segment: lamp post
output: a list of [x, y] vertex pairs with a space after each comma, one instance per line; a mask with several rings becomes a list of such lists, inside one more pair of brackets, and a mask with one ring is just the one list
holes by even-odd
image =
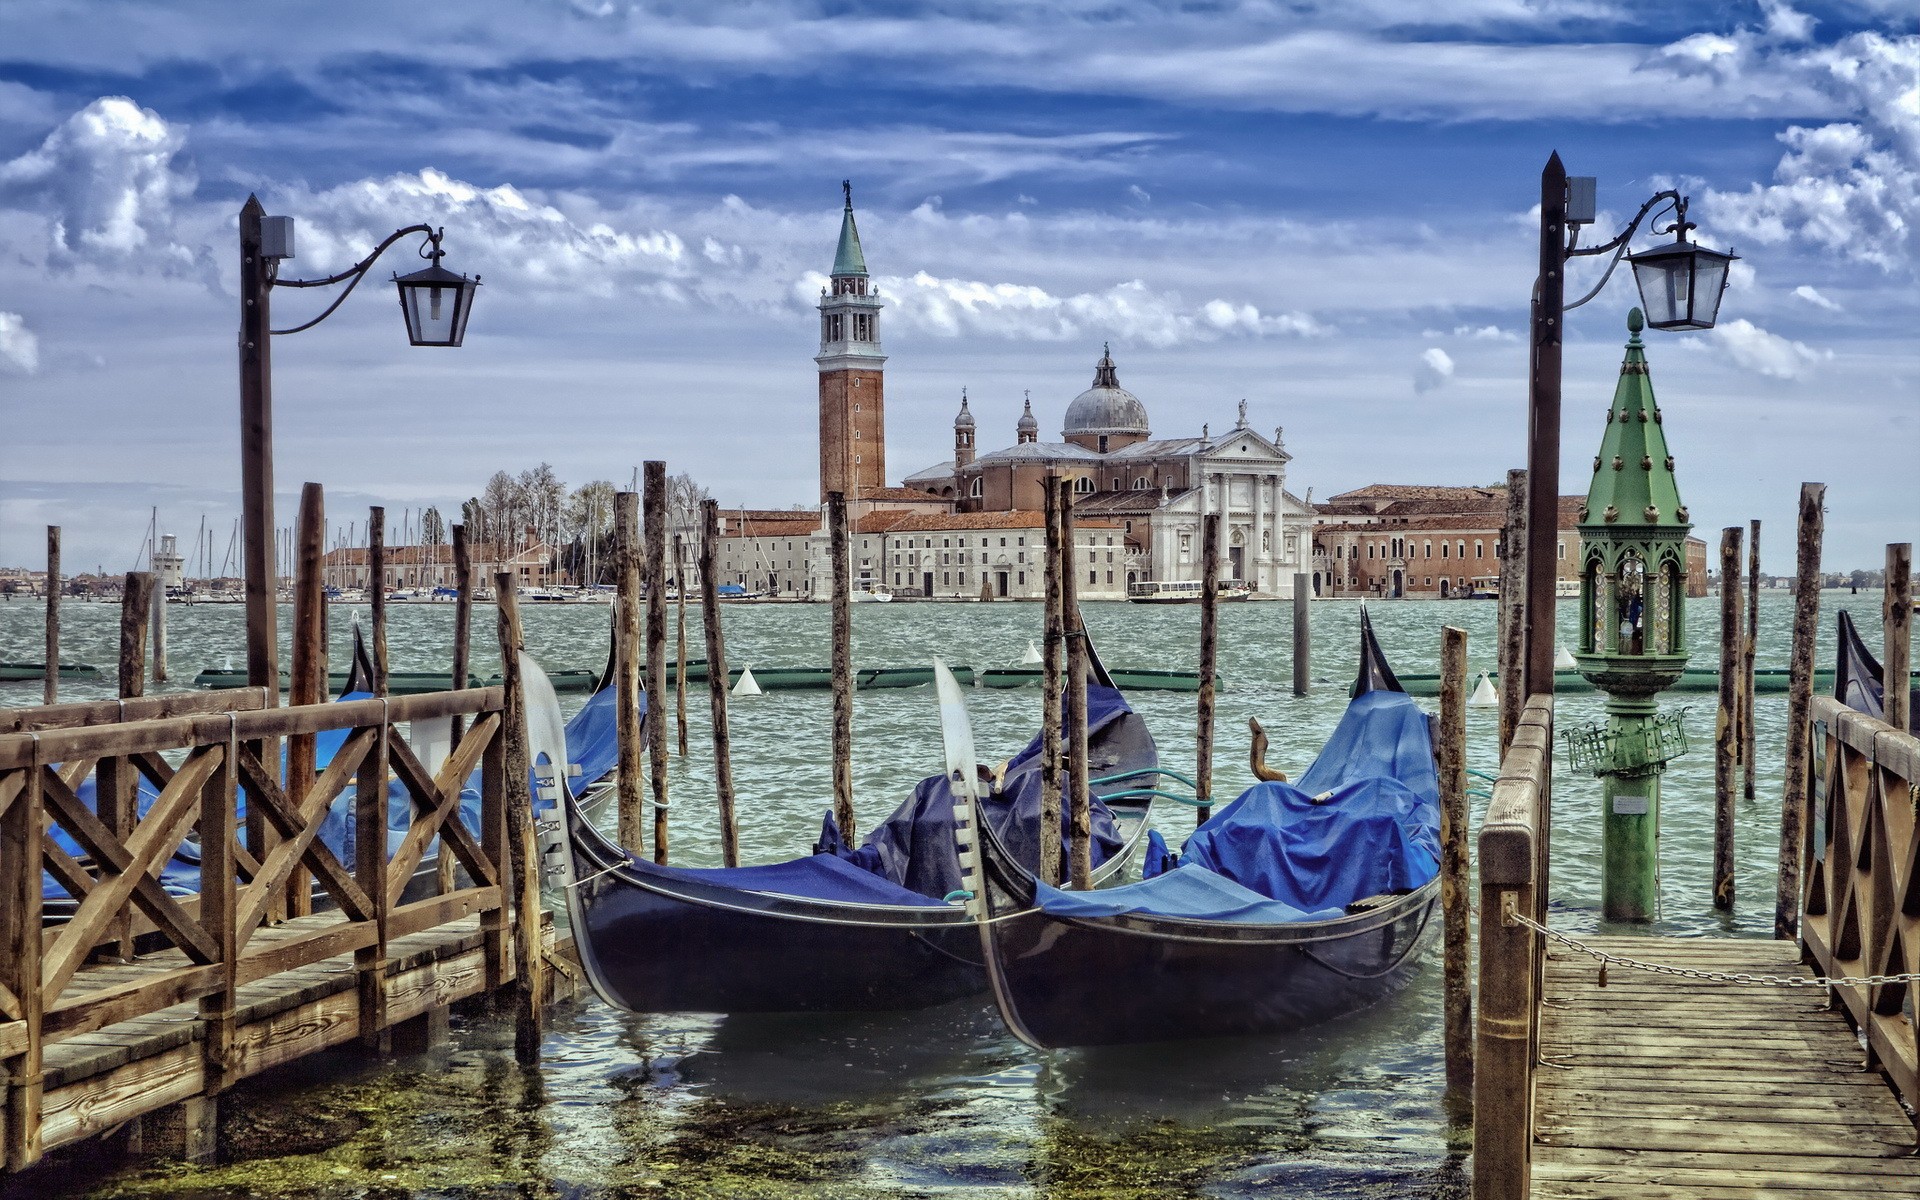
[[[293, 218], [267, 216], [256, 196], [249, 196], [239, 215], [241, 319], [239, 339], [245, 596], [247, 604], [247, 651], [249, 684], [265, 688], [268, 704], [278, 704], [276, 573], [273, 551], [274, 517], [271, 394], [271, 336], [301, 332], [322, 322], [336, 310], [385, 250], [404, 237], [418, 233], [426, 238], [420, 252], [431, 264], [421, 271], [394, 278], [412, 346], [461, 346], [477, 279], [459, 275], [440, 267], [442, 231], [421, 223], [393, 232], [368, 256], [346, 270], [323, 279], [293, 280], [278, 278], [279, 262], [294, 257]], [[325, 287], [345, 283], [347, 287], [316, 318], [283, 331], [271, 329], [270, 296], [273, 287]]]
[[[1579, 228], [1595, 220], [1596, 186], [1593, 177], [1569, 177], [1556, 151], [1542, 173], [1539, 269], [1532, 310], [1530, 349], [1526, 610], [1523, 645], [1525, 691], [1528, 696], [1553, 694], [1559, 490], [1560, 423], [1564, 313], [1587, 303], [1603, 288], [1623, 256], [1632, 264], [1643, 302], [1646, 325], [1657, 330], [1712, 328], [1734, 256], [1688, 241], [1687, 196], [1664, 189], [1644, 202], [1625, 230], [1605, 244], [1578, 246]], [[1568, 258], [1612, 255], [1599, 284], [1571, 304], [1565, 300], [1565, 266]], [[1650, 214], [1670, 212], [1674, 222], [1657, 232], [1675, 234], [1674, 242], [1639, 254], [1626, 254], [1632, 237]]]

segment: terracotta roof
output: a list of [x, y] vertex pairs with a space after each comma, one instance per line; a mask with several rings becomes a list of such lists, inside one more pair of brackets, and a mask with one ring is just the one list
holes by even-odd
[[[857, 534], [941, 532], [1001, 529], [1043, 529], [1045, 521], [1043, 512], [1022, 510], [976, 513], [918, 513], [899, 510], [883, 510], [863, 516], [855, 523], [853, 532]], [[1117, 522], [1093, 519], [1076, 521], [1076, 528], [1118, 529]]]
[[941, 498], [919, 489], [903, 487], [872, 487], [860, 489], [855, 498], [862, 501], [904, 501], [925, 504], [945, 501]]

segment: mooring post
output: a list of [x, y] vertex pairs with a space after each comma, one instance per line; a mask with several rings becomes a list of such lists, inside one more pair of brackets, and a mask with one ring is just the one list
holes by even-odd
[[533, 800], [526, 729], [525, 693], [519, 658], [524, 643], [512, 572], [500, 572], [496, 577], [498, 628], [504, 689], [503, 733], [505, 748], [504, 772], [506, 829], [515, 913], [514, 946], [516, 985], [515, 1058], [523, 1065], [532, 1065], [541, 1058], [545, 965], [540, 946], [541, 901], [539, 856], [533, 829]]
[[379, 697], [387, 697], [389, 685], [386, 628], [386, 524], [383, 506], [369, 506], [368, 545], [371, 650], [374, 668], [374, 694]]
[[1743, 798], [1753, 800], [1756, 794], [1755, 729], [1757, 636], [1759, 609], [1760, 544], [1761, 522], [1754, 518], [1749, 525], [1747, 588], [1747, 612], [1745, 624], [1745, 642], [1741, 675], [1743, 702], [1739, 734], [1740, 738], [1739, 756], [1743, 766]]
[[1440, 718], [1436, 751], [1440, 791], [1441, 901], [1443, 920], [1444, 1016], [1445, 1070], [1449, 1093], [1463, 1100], [1471, 1095], [1473, 1075], [1473, 1037], [1470, 964], [1471, 868], [1469, 849], [1469, 810], [1467, 793], [1465, 712], [1468, 634], [1451, 625], [1442, 630]]
[[[319, 482], [304, 483], [296, 523], [296, 558], [293, 575], [293, 620], [288, 703], [295, 706], [321, 704], [327, 700], [327, 632], [323, 573], [325, 519], [324, 492]], [[296, 734], [288, 737], [286, 785], [289, 797], [304, 798], [313, 786], [316, 774], [317, 737], [313, 734]], [[310, 874], [299, 866], [288, 875], [286, 898], [289, 916], [303, 916], [312, 912]]]
[[1499, 638], [1496, 673], [1499, 680], [1499, 751], [1504, 759], [1520, 721], [1525, 699], [1523, 653], [1526, 607], [1528, 482], [1525, 470], [1509, 470], [1507, 477], [1507, 505], [1501, 547], [1499, 612]]
[[155, 575], [156, 580], [152, 595], [152, 678], [155, 683], [167, 682], [168, 677], [165, 582], [156, 570]]
[[[456, 585], [454, 634], [450, 689], [458, 691], [467, 688], [470, 670], [472, 605], [473, 601], [472, 570], [466, 526], [461, 522], [451, 525], [452, 556]], [[436, 886], [438, 894], [444, 895], [456, 889], [455, 863], [443, 837], [436, 846]], [[449, 752], [456, 748], [464, 735], [465, 718], [457, 715], [452, 718]]]
[[1806, 829], [1805, 814], [1808, 794], [1809, 730], [1808, 725], [1819, 608], [1821, 542], [1824, 529], [1824, 483], [1803, 483], [1799, 499], [1794, 617], [1790, 665], [1789, 700], [1778, 879], [1774, 927], [1777, 940], [1795, 940], [1798, 928], [1802, 859]]
[[1310, 692], [1310, 670], [1311, 642], [1310, 609], [1311, 596], [1309, 576], [1305, 573], [1295, 573], [1293, 580], [1292, 630], [1293, 634], [1292, 695], [1305, 698]]
[[851, 659], [850, 579], [846, 499], [843, 492], [827, 493], [827, 519], [829, 539], [831, 599], [832, 773], [834, 796], [834, 816], [842, 837], [851, 845], [855, 832], [851, 766], [853, 685]]
[[47, 529], [47, 566], [45, 590], [45, 630], [43, 703], [49, 706], [57, 702], [60, 659], [61, 531], [61, 527], [49, 525]]
[[1062, 881], [1061, 859], [1062, 793], [1062, 701], [1065, 624], [1062, 604], [1064, 572], [1060, 520], [1063, 481], [1051, 473], [1046, 480], [1044, 503], [1045, 535], [1042, 687], [1043, 691], [1039, 877], [1056, 888]]
[[1911, 635], [1913, 611], [1911, 543], [1896, 543], [1887, 545], [1883, 602], [1884, 642], [1883, 690], [1884, 698], [1883, 719], [1897, 730], [1907, 732], [1911, 719]]
[[687, 654], [687, 587], [683, 535], [676, 531], [673, 536], [673, 569], [676, 600], [677, 640], [675, 663], [675, 680], [678, 757], [685, 759], [688, 749], [687, 692], [686, 670]]
[[709, 499], [702, 501], [703, 533], [699, 549], [699, 572], [701, 588], [711, 726], [714, 746], [715, 782], [720, 821], [723, 866], [739, 866], [738, 839], [731, 768], [728, 705], [729, 672], [724, 647], [723, 629], [717, 590], [716, 554], [720, 533], [717, 500]]
[[1088, 654], [1087, 633], [1077, 597], [1077, 558], [1071, 482], [1062, 485], [1060, 496], [1060, 517], [1063, 564], [1062, 606], [1068, 676], [1064, 714], [1067, 768], [1069, 827], [1069, 868], [1072, 887], [1083, 890], [1091, 887], [1091, 833], [1088, 734]]
[[1216, 664], [1220, 543], [1220, 514], [1212, 513], [1202, 517], [1202, 580], [1200, 610], [1199, 684], [1196, 731], [1196, 825], [1205, 823], [1211, 814], [1212, 752], [1216, 681]]
[[[391, 725], [382, 718], [371, 749], [361, 761], [356, 778], [354, 806], [355, 817], [354, 876], [371, 909], [374, 941], [357, 949], [354, 954], [358, 1002], [358, 1042], [363, 1050], [381, 1054], [387, 1050], [386, 985], [388, 922], [392, 904], [387, 884], [388, 846], [388, 789]], [[380, 674], [380, 656], [376, 650], [376, 675]]]
[[[639, 493], [617, 492], [614, 505], [616, 588], [615, 646], [617, 767], [616, 771], [617, 839], [622, 847], [637, 854], [644, 851], [643, 798], [644, 785], [642, 727], [640, 712], [642, 648]], [[646, 696], [650, 716], [658, 721], [657, 697]]]
[[[150, 572], [128, 572], [123, 585], [118, 665], [119, 697], [123, 700], [144, 696], [147, 644], [155, 576]], [[137, 790], [139, 774], [131, 759], [110, 755], [101, 759], [96, 769], [96, 784], [103, 822], [123, 846], [134, 831], [137, 820]], [[117, 953], [122, 960], [134, 957], [130, 908], [125, 908], [113, 919], [107, 939], [117, 944]]]
[[1713, 907], [1721, 911], [1731, 911], [1734, 897], [1734, 828], [1736, 777], [1740, 736], [1740, 685], [1746, 641], [1743, 633], [1740, 583], [1741, 527], [1735, 526], [1723, 529], [1720, 547], [1720, 656], [1715, 748], [1715, 806], [1713, 864]]
[[237, 987], [237, 892], [233, 850], [237, 807], [239, 742], [231, 723], [220, 763], [201, 790], [197, 831], [200, 849], [200, 885], [196, 917], [217, 950], [216, 963], [219, 973], [215, 988], [198, 1000], [198, 1015], [204, 1037], [202, 1053], [203, 1088], [210, 1097], [225, 1091], [237, 1067], [235, 1002]]
[[42, 774], [37, 764], [27, 773], [21, 792], [0, 811], [0, 983], [17, 1002], [21, 1034], [0, 1056], [0, 1098], [4, 1098], [4, 1119], [0, 1119], [0, 1137], [4, 1138], [5, 1169], [18, 1171], [41, 1158], [41, 1104], [43, 1089], [42, 1028], [45, 998], [42, 982], [43, 932], [43, 850], [45, 827]]
[[[650, 706], [665, 700], [666, 588], [666, 462], [651, 459], [643, 464], [646, 567], [646, 684]], [[669, 853], [668, 830], [669, 789], [667, 728], [664, 711], [647, 723], [651, 799], [653, 807], [654, 862], [666, 865]]]

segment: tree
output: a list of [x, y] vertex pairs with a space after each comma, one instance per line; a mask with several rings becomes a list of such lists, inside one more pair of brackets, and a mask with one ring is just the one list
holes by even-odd
[[423, 513], [421, 521], [421, 539], [424, 544], [434, 546], [447, 544], [447, 532], [445, 523], [437, 507], [428, 507]]
[[488, 540], [494, 542], [503, 561], [517, 550], [520, 542], [520, 531], [518, 523], [520, 501], [519, 488], [513, 476], [504, 471], [496, 471], [487, 481], [479, 500]]
[[543, 462], [536, 467], [523, 471], [517, 480], [521, 506], [521, 516], [524, 526], [534, 539], [552, 546], [560, 543], [562, 513], [566, 490], [549, 463]]
[[615, 486], [608, 480], [594, 480], [574, 490], [564, 505], [562, 534], [569, 544], [567, 567], [583, 583], [609, 582], [612, 576], [613, 521]]
[[489, 541], [489, 533], [484, 511], [480, 501], [476, 496], [462, 503], [461, 509], [462, 519], [471, 545]]

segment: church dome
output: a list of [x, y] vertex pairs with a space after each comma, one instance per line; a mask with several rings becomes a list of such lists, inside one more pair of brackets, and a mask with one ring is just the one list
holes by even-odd
[[975, 428], [976, 422], [970, 411], [966, 394], [963, 388], [962, 403], [961, 408], [954, 421], [954, 427], [957, 431], [962, 429], [971, 430]]
[[1146, 409], [1139, 399], [1119, 385], [1109, 346], [1098, 364], [1092, 387], [1074, 399], [1066, 410], [1064, 435], [1070, 437], [1077, 434], [1094, 435], [1129, 434], [1147, 435], [1150, 431]]
[[1030, 396], [1026, 401], [1022, 416], [1017, 420], [1017, 432], [1021, 434], [1038, 434], [1039, 424], [1031, 410]]

